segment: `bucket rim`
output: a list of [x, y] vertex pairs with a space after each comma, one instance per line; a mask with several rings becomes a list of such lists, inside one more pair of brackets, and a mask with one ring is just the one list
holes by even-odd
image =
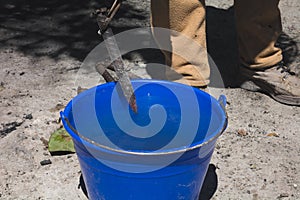
[[[228, 118], [226, 110], [225, 111], [226, 98], [224, 95], [220, 95], [219, 100], [217, 100], [209, 94], [203, 91], [198, 89], [198, 91], [209, 95], [211, 99], [215, 100], [217, 106], [224, 114], [221, 121], [222, 121], [223, 126], [218, 128], [215, 132], [218, 132], [214, 136], [207, 140], [195, 145], [188, 147], [183, 146], [175, 148], [171, 148], [165, 151], [140, 152], [136, 151], [130, 151], [121, 149], [117, 149], [102, 145], [94, 141], [79, 133], [71, 124], [65, 114], [70, 112], [72, 106], [71, 106], [73, 99], [69, 102], [65, 108], [65, 110], [60, 112], [61, 118], [64, 126], [67, 131], [72, 137], [74, 141], [74, 139], [83, 143], [84, 146], [88, 145], [93, 148], [97, 147], [111, 152], [124, 154], [128, 155], [143, 156], [153, 156], [166, 155], [182, 153], [194, 150], [199, 148], [217, 139], [224, 132], [227, 127], [228, 123]], [[140, 82], [155, 83], [160, 82], [158, 83], [175, 84], [181, 87], [190, 87], [192, 86], [185, 85], [180, 83], [162, 80], [146, 79], [135, 79], [130, 82]], [[116, 82], [105, 83], [94, 87], [93, 88], [104, 86], [108, 86], [113, 84]], [[89, 92], [91, 88], [76, 96], [83, 95], [82, 93]]]

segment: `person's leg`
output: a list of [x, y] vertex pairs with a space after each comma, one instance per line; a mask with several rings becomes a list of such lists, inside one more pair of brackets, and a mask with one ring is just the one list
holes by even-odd
[[[153, 34], [159, 46], [161, 46], [167, 39], [173, 51], [171, 52], [163, 51], [166, 59], [166, 64], [170, 66], [175, 71], [183, 76], [182, 80], [175, 80], [181, 82], [187, 81], [187, 83], [193, 86], [206, 86], [209, 82], [209, 74], [210, 72], [207, 60], [206, 49], [205, 20], [205, 8], [204, 1], [194, 0], [151, 0], [151, 21], [152, 27], [160, 27], [170, 29], [178, 32], [181, 34], [172, 34], [168, 37], [160, 36], [154, 29]], [[195, 48], [195, 45], [182, 41], [183, 35], [189, 38], [199, 46]], [[193, 58], [188, 60], [183, 58], [187, 53], [189, 51], [193, 54]], [[166, 76], [171, 75], [167, 72]]]
[[280, 14], [278, 6], [279, 0], [235, 0], [235, 14], [238, 39], [239, 51], [241, 65], [240, 69], [242, 80], [241, 87], [253, 91], [260, 91], [268, 94], [279, 102], [292, 105], [300, 106], [300, 80], [282, 61], [282, 50], [274, 46], [282, 30]]
[[234, 4], [235, 12], [237, 33], [238, 39], [239, 51], [240, 59], [241, 63], [248, 67], [253, 68], [262, 68], [271, 66], [276, 64], [282, 60], [282, 53], [280, 49], [275, 46], [276, 41], [282, 30], [280, 12], [278, 6], [279, 0], [235, 0], [235, 6]]

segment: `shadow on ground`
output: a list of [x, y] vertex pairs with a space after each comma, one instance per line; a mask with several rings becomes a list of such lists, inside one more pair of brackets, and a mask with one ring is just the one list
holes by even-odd
[[[221, 74], [225, 87], [232, 87], [237, 74], [238, 68], [238, 55], [236, 35], [234, 20], [234, 11], [232, 6], [228, 9], [221, 9], [210, 6], [207, 6], [207, 21], [206, 25], [208, 53], [214, 61], [218, 68]], [[214, 76], [215, 71], [211, 71], [211, 76]], [[215, 86], [213, 82], [211, 86]]]
[[[71, 2], [67, 0], [54, 0], [50, 1], [34, 0], [30, 1], [20, 0], [10, 0], [0, 3], [0, 38], [1, 48], [21, 51], [27, 55], [38, 56], [48, 56], [55, 59], [59, 58], [62, 54], [66, 54], [82, 61], [89, 51], [102, 40], [97, 34], [97, 22], [89, 16], [97, 8], [105, 6], [103, 2], [109, 5], [110, 1], [84, 1], [76, 0]], [[124, 3], [120, 11], [116, 16], [116, 22], [111, 24], [112, 29], [116, 33], [120, 32], [124, 30], [133, 28], [140, 27], [139, 21], [145, 21], [147, 17], [145, 10], [139, 10], [127, 3]]]
[[[97, 32], [97, 23], [89, 15], [97, 8], [111, 5], [112, 0], [102, 1], [84, 1], [76, 0], [71, 2], [67, 0], [58, 0], [48, 1], [34, 0], [30, 1], [20, 0], [8, 0], [0, 3], [0, 49], [11, 51], [20, 51], [25, 54], [37, 57], [46, 56], [57, 60], [62, 55], [67, 55], [82, 61], [93, 48], [102, 41]], [[234, 18], [234, 11], [233, 7], [226, 9], [221, 9], [209, 6], [207, 8], [207, 35], [208, 51], [221, 73], [225, 87], [234, 87], [238, 68], [238, 54]], [[130, 29], [149, 26], [149, 10], [144, 9], [149, 7], [149, 2], [143, 1], [144, 6], [137, 6], [133, 3], [125, 0], [111, 24], [114, 33], [118, 33]], [[283, 48], [284, 56], [285, 60], [288, 64], [294, 61], [299, 54], [296, 42], [286, 34], [282, 34], [277, 45]], [[147, 63], [163, 63], [163, 55], [156, 49], [149, 49], [145, 50], [137, 51]], [[212, 76], [217, 72], [212, 69]], [[212, 86], [218, 86], [213, 83]]]

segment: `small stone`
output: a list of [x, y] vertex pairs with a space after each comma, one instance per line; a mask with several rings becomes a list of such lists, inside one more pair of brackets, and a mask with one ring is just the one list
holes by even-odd
[[47, 165], [53, 164], [52, 163], [50, 159], [47, 159], [40, 162], [40, 163], [42, 166]]
[[13, 131], [17, 129], [18, 126], [22, 126], [20, 125], [24, 122], [22, 120], [18, 119], [15, 121], [11, 122], [3, 124], [2, 123], [3, 128], [0, 132], [0, 137], [3, 137], [7, 135]]
[[279, 137], [279, 135], [277, 133], [273, 132], [269, 133], [268, 132], [267, 136], [272, 137]]
[[20, 126], [24, 121], [24, 120], [19, 118], [19, 120], [18, 118], [15, 122], [16, 126]]
[[19, 175], [25, 175], [26, 173], [27, 172], [21, 171], [19, 171]]
[[238, 135], [243, 136], [247, 136], [248, 134], [246, 130], [242, 129], [238, 129], [237, 133], [238, 131]]
[[289, 197], [289, 194], [287, 193], [281, 193], [279, 196], [279, 198]]
[[55, 112], [59, 111], [65, 107], [63, 104], [59, 103], [57, 105], [49, 110], [51, 111], [49, 112]]
[[297, 188], [297, 184], [293, 184], [293, 187], [296, 188]]
[[254, 170], [255, 169], [258, 167], [254, 164], [250, 164], [250, 169]]
[[27, 114], [23, 117], [26, 119], [30, 119], [29, 120], [33, 119], [33, 118], [32, 114]]

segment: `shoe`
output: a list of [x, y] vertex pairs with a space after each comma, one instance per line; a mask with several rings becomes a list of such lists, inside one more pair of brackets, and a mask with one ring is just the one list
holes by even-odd
[[254, 91], [262, 92], [270, 96], [277, 101], [281, 103], [289, 105], [300, 106], [300, 78], [293, 72], [281, 61], [277, 64], [273, 66], [260, 70], [255, 70], [248, 68], [245, 66], [240, 67], [240, 87], [247, 90]]

